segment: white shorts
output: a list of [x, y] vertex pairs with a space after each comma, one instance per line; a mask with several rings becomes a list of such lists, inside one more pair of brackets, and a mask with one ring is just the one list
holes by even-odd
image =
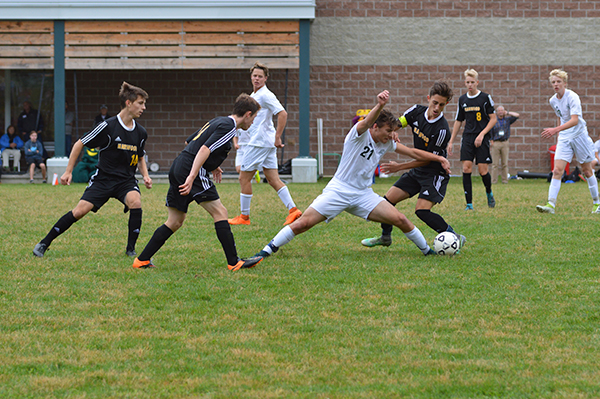
[[559, 138], [556, 147], [554, 159], [558, 159], [563, 160], [569, 163], [572, 161], [574, 154], [576, 157], [578, 162], [582, 164], [591, 162], [595, 157], [595, 148], [592, 140], [588, 134], [582, 134], [574, 138], [566, 139]]
[[241, 165], [241, 171], [249, 172], [263, 168], [264, 169], [278, 169], [277, 156], [277, 147], [270, 147], [270, 148], [248, 145], [245, 146], [243, 159]]
[[235, 167], [237, 167], [241, 165], [243, 160], [244, 151], [246, 147], [246, 145], [240, 145], [238, 149], [236, 150], [235, 163]]
[[348, 189], [342, 190], [338, 187], [331, 187], [331, 182], [316, 199], [309, 205], [328, 220], [325, 221], [328, 222], [344, 211], [368, 221], [368, 217], [375, 208], [381, 202], [386, 200], [374, 192], [370, 187], [366, 189], [349, 191]]

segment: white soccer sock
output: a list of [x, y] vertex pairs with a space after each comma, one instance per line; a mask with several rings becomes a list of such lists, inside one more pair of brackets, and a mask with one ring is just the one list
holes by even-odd
[[289, 191], [288, 187], [284, 185], [277, 193], [283, 203], [288, 209], [289, 210], [295, 207], [296, 206], [293, 200]]
[[556, 206], [557, 198], [559, 192], [561, 187], [561, 180], [552, 178], [550, 184], [548, 197], [548, 201], [551, 205]]
[[240, 196], [241, 214], [244, 215], [249, 215], [250, 210], [251, 200], [253, 195], [251, 193], [250, 195], [241, 193]]
[[594, 205], [600, 203], [598, 188], [598, 184], [595, 175], [590, 176], [592, 177], [587, 178], [588, 185], [593, 201]]
[[[271, 244], [278, 248], [290, 242], [295, 236], [290, 226], [285, 226], [273, 239], [270, 244]], [[268, 244], [262, 249], [270, 254], [274, 253], [272, 249]]]
[[430, 248], [425, 238], [420, 230], [415, 226], [413, 230], [407, 233], [404, 233], [406, 237], [410, 240], [421, 250], [423, 254], [427, 254], [429, 252]]

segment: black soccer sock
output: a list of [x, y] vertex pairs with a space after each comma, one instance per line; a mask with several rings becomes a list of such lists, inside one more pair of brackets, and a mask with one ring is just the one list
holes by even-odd
[[139, 236], [142, 223], [142, 211], [141, 207], [136, 209], [130, 209], [130, 215], [128, 225], [128, 230], [127, 251], [134, 251], [136, 243]]
[[47, 235], [41, 242], [42, 243], [50, 247], [51, 242], [57, 237], [71, 227], [73, 223], [77, 222], [77, 220], [73, 215], [72, 211], [69, 212], [62, 216], [56, 223], [52, 228]]
[[487, 195], [488, 194], [492, 192], [492, 182], [490, 173], [485, 174], [487, 175], [482, 175], [482, 181], [485, 187], [486, 191]]
[[443, 218], [443, 217], [438, 214], [434, 213], [429, 210], [424, 209], [420, 209], [415, 212], [416, 216], [424, 222], [431, 228], [438, 233], [440, 233], [448, 230], [449, 226]]
[[471, 173], [463, 173], [463, 186], [467, 205], [468, 204], [472, 204], [472, 186]]
[[153, 255], [159, 250], [170, 237], [174, 232], [164, 224], [157, 228], [154, 233], [152, 237], [142, 252], [137, 258], [141, 261], [146, 261], [150, 260]]
[[[382, 236], [390, 237], [392, 233], [393, 229], [393, 225], [382, 223], [381, 224], [382, 232]], [[385, 195], [383, 198], [392, 205], [394, 206], [397, 204], [392, 203]]]
[[227, 259], [228, 265], [234, 265], [238, 262], [238, 258], [237, 253], [235, 242], [230, 226], [227, 220], [223, 220], [214, 223], [217, 236], [223, 248], [225, 255]]

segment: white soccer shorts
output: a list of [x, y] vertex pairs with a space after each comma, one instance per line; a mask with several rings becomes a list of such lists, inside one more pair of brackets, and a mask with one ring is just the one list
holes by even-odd
[[595, 157], [595, 150], [593, 142], [588, 134], [582, 134], [574, 138], [568, 139], [563, 139], [559, 136], [555, 152], [555, 160], [559, 159], [570, 163], [575, 155], [576, 156], [578, 163], [590, 163]]
[[314, 200], [310, 206], [327, 219], [326, 222], [329, 222], [339, 214], [344, 211], [368, 221], [368, 217], [375, 208], [381, 202], [386, 200], [374, 192], [370, 187], [364, 190], [348, 191], [342, 191], [332, 187], [327, 186], [319, 196]]
[[250, 172], [261, 169], [278, 169], [276, 146], [270, 148], [247, 145], [245, 146], [243, 159], [241, 165], [241, 171]]

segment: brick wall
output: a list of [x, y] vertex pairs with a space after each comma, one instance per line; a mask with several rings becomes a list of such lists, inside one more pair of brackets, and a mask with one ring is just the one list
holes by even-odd
[[[146, 111], [139, 121], [148, 131], [149, 137], [146, 149], [150, 161], [159, 163], [161, 170], [168, 170], [173, 160], [182, 149], [184, 140], [197, 129], [213, 117], [231, 114], [235, 98], [242, 92], [251, 93], [252, 89], [248, 72], [244, 70], [198, 70], [194, 71], [85, 71], [67, 72], [66, 95], [74, 112], [74, 74], [77, 80], [79, 128], [80, 136], [89, 130], [101, 104], [106, 103], [112, 116], [120, 110], [118, 92], [123, 80], [146, 89], [149, 94]], [[285, 160], [298, 155], [298, 72], [290, 70], [288, 78], [288, 126], [286, 134]], [[286, 71], [285, 70], [273, 70], [267, 84], [284, 104]], [[234, 173], [233, 156], [230, 156], [223, 165], [225, 171]]]
[[541, 18], [600, 18], [600, 1], [566, 1], [544, 0], [522, 0], [518, 1], [502, 0], [441, 0], [437, 1], [399, 0], [316, 0], [316, 17], [457, 17], [479, 17], [483, 18], [494, 17], [526, 18], [530, 17]]
[[[443, 79], [450, 83], [456, 96], [445, 109], [445, 115], [451, 127], [457, 110], [457, 98], [466, 92], [461, 75], [467, 66], [458, 66], [317, 66], [312, 68], [311, 79], [311, 128], [316, 127], [316, 118], [324, 118], [324, 152], [341, 152], [345, 135], [351, 125], [351, 120], [357, 109], [369, 108], [375, 104], [375, 97], [380, 90], [387, 89], [391, 92], [391, 100], [387, 108], [399, 115], [415, 103], [426, 105], [426, 96], [433, 81]], [[540, 135], [542, 128], [556, 126], [556, 118], [547, 101], [554, 93], [547, 81], [548, 73], [554, 67], [546, 66], [484, 66], [470, 65], [479, 72], [480, 89], [492, 95], [495, 103], [520, 114], [520, 120], [512, 125], [511, 151], [509, 166], [511, 174], [521, 170], [540, 171], [551, 170], [547, 150], [556, 141], [541, 139]], [[564, 66], [570, 74], [570, 88], [577, 92], [580, 96], [590, 135], [596, 140], [600, 132], [600, 111], [597, 105], [600, 101], [600, 89], [597, 83], [600, 72], [600, 67], [582, 66]], [[453, 173], [459, 174], [461, 169], [458, 159], [459, 145], [457, 140], [454, 149], [455, 155], [450, 157]], [[405, 144], [413, 144], [410, 129], [402, 129], [399, 136]], [[335, 169], [334, 159], [324, 159], [325, 174], [332, 174]], [[317, 147], [316, 141], [311, 140], [311, 154], [316, 154]], [[394, 154], [388, 154], [385, 159], [400, 159]]]
[[[496, 104], [519, 113], [522, 117], [512, 126], [511, 151], [508, 168], [512, 174], [523, 169], [538, 172], [549, 171], [550, 163], [547, 151], [556, 139], [542, 140], [540, 134], [543, 128], [556, 126], [556, 118], [547, 101], [554, 94], [548, 83], [548, 72], [555, 68], [563, 68], [570, 73], [569, 87], [580, 95], [590, 135], [595, 141], [600, 133], [597, 106], [600, 100], [598, 60], [594, 56], [594, 18], [600, 17], [600, 1], [522, 0], [518, 1], [476, 0], [444, 0], [436, 1], [398, 0], [316, 0], [316, 15], [311, 42], [311, 126], [315, 126], [315, 118], [323, 118], [325, 129], [325, 152], [340, 152], [344, 138], [356, 109], [371, 107], [378, 92], [387, 88], [391, 93], [390, 109], [399, 114], [415, 103], [426, 104], [426, 94], [433, 81], [441, 78], [451, 83], [456, 96], [446, 109], [445, 114], [452, 128], [460, 94], [465, 94], [463, 70], [474, 67], [480, 74], [480, 89], [491, 94]], [[460, 173], [459, 146], [458, 141], [450, 158], [454, 174]], [[335, 160], [325, 160], [325, 175], [335, 171]], [[408, 129], [402, 129], [402, 141], [412, 143], [412, 138]], [[316, 142], [311, 142], [311, 154], [316, 153]], [[387, 159], [396, 158], [392, 153]]]

